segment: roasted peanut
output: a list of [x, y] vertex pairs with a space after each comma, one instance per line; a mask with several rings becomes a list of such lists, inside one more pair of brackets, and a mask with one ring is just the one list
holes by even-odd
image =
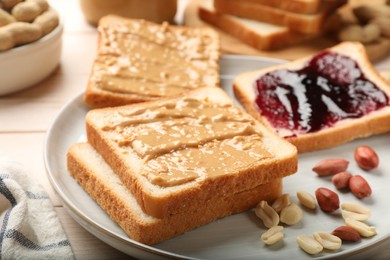
[[356, 24], [349, 25], [340, 30], [338, 37], [340, 41], [358, 41], [364, 43], [364, 44], [371, 43], [379, 39], [381, 34], [381, 30], [378, 24], [371, 23], [364, 26], [363, 26]]
[[283, 209], [289, 205], [290, 205], [290, 198], [289, 194], [283, 194], [273, 202], [272, 207], [277, 213], [280, 213]]
[[353, 7], [353, 12], [354, 14], [360, 22], [364, 24], [377, 17], [390, 17], [390, 7], [385, 5], [361, 5], [354, 8]]
[[332, 159], [326, 159], [319, 162], [311, 169], [315, 172], [320, 176], [324, 176], [333, 175], [346, 170], [349, 164], [347, 160], [339, 158], [336, 158]]
[[356, 197], [360, 199], [366, 197], [370, 196], [372, 193], [371, 187], [370, 186], [366, 180], [361, 176], [359, 175], [354, 175], [356, 176], [352, 176], [349, 181], [349, 187], [351, 191]]
[[270, 206], [268, 204], [266, 201], [261, 201], [257, 206], [255, 210], [255, 214], [262, 220], [264, 225], [268, 228], [270, 228], [279, 224], [279, 216], [277, 212]]
[[296, 240], [300, 248], [306, 252], [307, 253], [312, 255], [320, 253], [323, 249], [323, 246], [316, 240], [312, 237], [304, 235], [299, 235]]
[[338, 194], [326, 188], [318, 188], [315, 193], [317, 201], [321, 209], [326, 212], [332, 212], [338, 209], [339, 207], [339, 199]]
[[14, 17], [7, 12], [0, 8], [0, 27], [16, 21]]
[[341, 205], [343, 219], [350, 218], [360, 221], [364, 221], [368, 220], [371, 215], [371, 211], [363, 206], [359, 204], [355, 203], [344, 203], [342, 204]]
[[261, 239], [265, 244], [270, 245], [274, 244], [283, 239], [284, 236], [283, 231], [284, 228], [281, 226], [276, 226], [272, 227], [261, 235]]
[[357, 148], [356, 147], [354, 154], [355, 161], [356, 161], [360, 168], [364, 169], [365, 170], [371, 170], [378, 167], [379, 163], [379, 158], [377, 154], [371, 147], [367, 146], [361, 146]]
[[59, 17], [57, 13], [57, 12], [52, 9], [49, 10], [43, 13], [36, 18], [33, 23], [38, 25], [42, 28], [42, 32], [44, 36], [45, 35], [52, 31], [52, 30], [58, 26], [59, 22]]
[[303, 216], [302, 210], [294, 203], [291, 203], [291, 204], [283, 209], [280, 214], [280, 221], [288, 225], [292, 225], [296, 224], [301, 221], [301, 220]]
[[297, 194], [298, 199], [302, 205], [306, 207], [307, 208], [311, 209], [315, 209], [316, 207], [316, 203], [314, 197], [309, 193], [305, 191], [298, 191]]
[[2, 7], [7, 10], [11, 10], [14, 6], [23, 1], [24, 0], [2, 0]]
[[19, 3], [12, 8], [12, 14], [15, 18], [17, 21], [26, 22], [33, 22], [35, 18], [36, 18], [42, 13], [45, 11], [37, 1], [33, 1], [29, 0], [31, 1], [26, 1]]
[[370, 21], [370, 23], [377, 24], [379, 27], [381, 31], [381, 35], [382, 35], [389, 38], [390, 36], [390, 17], [377, 17]]
[[352, 227], [346, 226], [340, 226], [333, 231], [332, 234], [340, 238], [341, 240], [346, 241], [355, 242], [361, 240], [360, 234], [354, 229]]
[[352, 176], [353, 175], [347, 172], [340, 172], [332, 177], [332, 182], [337, 189], [341, 189], [348, 188], [349, 186], [349, 180]]
[[3, 27], [1, 28], [9, 31], [12, 35], [14, 43], [16, 46], [32, 42], [38, 39], [42, 36], [42, 32], [41, 28], [37, 25], [32, 24], [23, 22], [14, 22]]
[[342, 244], [342, 240], [338, 237], [329, 233], [325, 232], [314, 232], [313, 235], [314, 239], [318, 241], [323, 247], [323, 248], [331, 250], [336, 250], [340, 249]]
[[356, 230], [361, 236], [365, 237], [369, 237], [373, 236], [377, 234], [375, 227], [371, 226], [368, 226], [368, 225], [364, 223], [351, 218], [346, 218], [345, 221], [346, 225]]
[[0, 51], [8, 50], [9, 49], [13, 47], [14, 47], [14, 41], [12, 37], [12, 33], [8, 30], [4, 30], [3, 28], [0, 28]]

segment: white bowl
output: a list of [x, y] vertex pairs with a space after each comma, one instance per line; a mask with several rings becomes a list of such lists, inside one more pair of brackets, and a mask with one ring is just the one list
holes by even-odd
[[60, 23], [54, 30], [40, 39], [34, 42], [7, 50], [7, 51], [0, 52], [0, 95], [4, 95], [24, 89], [33, 86], [47, 77], [52, 73], [59, 63], [61, 55], [63, 26]]

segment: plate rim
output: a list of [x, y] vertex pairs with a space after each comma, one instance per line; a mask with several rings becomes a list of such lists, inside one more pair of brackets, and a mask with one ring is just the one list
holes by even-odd
[[[157, 248], [152, 245], [147, 245], [134, 240], [128, 236], [126, 237], [122, 237], [118, 235], [97, 223], [87, 215], [83, 214], [81, 210], [69, 199], [56, 180], [52, 171], [49, 158], [50, 144], [50, 140], [54, 134], [53, 131], [60, 119], [73, 104], [81, 104], [85, 109], [90, 110], [88, 106], [83, 103], [84, 90], [82, 90], [63, 105], [49, 124], [44, 141], [43, 157], [46, 174], [51, 185], [59, 196], [61, 201], [64, 205], [66, 210], [71, 210], [72, 214], [70, 214], [73, 219], [85, 229], [84, 225], [74, 218], [73, 214], [76, 215], [92, 228], [94, 228], [108, 236], [127, 246], [131, 246], [136, 249], [141, 250], [154, 255], [176, 259], [199, 259], [175, 253]], [[390, 236], [386, 237], [382, 239], [375, 240], [367, 243], [363, 246], [352, 251], [336, 252], [332, 254], [328, 254], [323, 256], [315, 257], [317, 259], [330, 259], [336, 257], [351, 257], [370, 250], [390, 240]], [[221, 59], [240, 60], [249, 60], [262, 62], [267, 61], [275, 64], [275, 65], [287, 62], [281, 59], [265, 57], [261, 57], [241, 55], [228, 54], [226, 55], [222, 55]], [[103, 239], [92, 233], [97, 239], [101, 240]], [[116, 249], [122, 251], [119, 247], [112, 246]], [[111, 218], [110, 220], [115, 223]]]

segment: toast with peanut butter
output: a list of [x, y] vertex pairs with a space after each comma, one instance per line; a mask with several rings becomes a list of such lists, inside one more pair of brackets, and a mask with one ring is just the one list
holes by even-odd
[[123, 183], [133, 194], [139, 204], [146, 214], [160, 218], [186, 211], [194, 211], [213, 197], [226, 197], [238, 192], [246, 191], [279, 178], [295, 173], [297, 169], [297, 152], [295, 147], [275, 134], [237, 106], [222, 89], [212, 87], [199, 89], [183, 96], [118, 107], [91, 110], [86, 117], [87, 140], [105, 160], [119, 177]]
[[84, 98], [85, 103], [92, 107], [107, 107], [154, 100], [165, 97], [180, 95], [201, 87], [219, 86], [219, 62], [220, 55], [219, 36], [213, 29], [204, 27], [188, 27], [171, 25], [167, 23], [159, 24], [143, 20], [122, 18], [118, 16], [109, 15], [100, 19], [98, 28], [99, 37], [97, 57], [94, 62]]
[[353, 42], [344, 42], [317, 54], [284, 64], [260, 70], [242, 73], [234, 79], [234, 91], [237, 98], [249, 113], [275, 132], [296, 146], [299, 152], [311, 151], [333, 147], [355, 139], [390, 131], [390, 86], [378, 73], [369, 61], [363, 45]]
[[133, 239], [144, 244], [154, 244], [166, 240], [202, 225], [206, 224], [220, 218], [252, 208], [261, 200], [265, 200], [271, 202], [280, 196], [282, 189], [282, 182], [281, 178], [273, 180], [269, 183], [263, 184], [246, 191], [234, 193], [223, 197], [213, 196], [194, 211], [186, 211], [176, 214], [170, 215], [164, 218], [156, 218], [146, 214], [139, 205], [136, 199], [128, 189], [124, 186], [119, 178], [105, 162], [103, 158], [87, 143], [79, 143], [71, 146], [68, 153], [68, 169], [72, 175], [84, 189], [110, 217], [114, 221]]

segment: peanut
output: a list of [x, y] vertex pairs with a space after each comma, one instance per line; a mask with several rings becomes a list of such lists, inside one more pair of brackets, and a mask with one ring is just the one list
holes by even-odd
[[338, 237], [329, 233], [323, 232], [314, 232], [313, 235], [314, 239], [318, 241], [323, 247], [323, 248], [331, 250], [336, 250], [340, 249], [342, 244], [342, 240]]
[[381, 16], [385, 17], [389, 17], [390, 15], [390, 8], [389, 6], [381, 5], [361, 5], [359, 6], [354, 8], [353, 11], [354, 14], [360, 22], [364, 24], [377, 17], [381, 17]]
[[346, 170], [349, 164], [347, 160], [339, 158], [334, 158], [336, 159], [326, 159], [319, 162], [311, 169], [315, 172], [320, 176], [324, 176], [333, 175]]
[[354, 155], [355, 160], [361, 169], [365, 170], [371, 170], [378, 167], [379, 163], [379, 158], [375, 151], [370, 147], [368, 146], [361, 146], [357, 148], [356, 147], [354, 154]]
[[383, 35], [385, 37], [390, 37], [390, 17], [377, 17], [370, 21], [370, 22], [378, 25], [381, 31], [381, 35]]
[[0, 28], [0, 51], [7, 50], [13, 47], [14, 47], [14, 43], [11, 32], [10, 32], [7, 30], [2, 29], [4, 28]]
[[368, 226], [368, 225], [364, 223], [351, 218], [346, 218], [345, 221], [346, 225], [356, 230], [361, 236], [365, 237], [369, 237], [373, 236], [377, 234], [375, 227], [371, 226]]
[[347, 172], [340, 172], [332, 177], [332, 182], [337, 189], [341, 189], [348, 188], [349, 186], [349, 180], [352, 176], [353, 175]]
[[342, 41], [358, 41], [367, 44], [367, 43], [371, 43], [379, 39], [381, 34], [381, 30], [378, 24], [371, 23], [364, 26], [363, 26], [356, 24], [348, 25], [341, 29], [338, 35], [339, 40]]
[[352, 227], [346, 226], [340, 226], [333, 231], [332, 234], [340, 238], [341, 240], [346, 241], [355, 242], [361, 240], [360, 234], [354, 229]]
[[359, 175], [354, 175], [356, 176], [352, 176], [349, 181], [349, 187], [351, 191], [356, 197], [360, 199], [366, 197], [370, 196], [372, 193], [371, 187], [370, 187], [368, 183], [363, 177]]
[[12, 34], [13, 41], [15, 46], [24, 44], [32, 42], [40, 38], [42, 34], [41, 28], [38, 26], [33, 24], [22, 22], [15, 22], [2, 27], [2, 29], [6, 30], [10, 33]]
[[38, 2], [39, 1], [35, 1], [29, 0], [30, 1], [25, 1], [17, 4], [17, 5], [13, 7], [12, 11], [12, 15], [14, 16], [17, 21], [28, 22], [33, 22], [35, 18], [36, 18], [47, 9], [47, 5], [46, 7]]
[[301, 220], [303, 216], [302, 210], [294, 203], [291, 204], [283, 209], [280, 214], [280, 221], [288, 225], [292, 225], [296, 224], [301, 221]]
[[255, 214], [262, 220], [264, 225], [268, 228], [270, 228], [279, 224], [279, 216], [277, 212], [270, 206], [268, 204], [266, 201], [261, 201], [257, 206], [255, 210]]
[[355, 203], [344, 203], [342, 204], [341, 205], [343, 219], [350, 218], [360, 221], [364, 221], [368, 220], [371, 215], [371, 211], [368, 209], [359, 204]]
[[298, 191], [297, 194], [298, 199], [302, 205], [306, 207], [307, 208], [311, 209], [315, 209], [316, 207], [316, 203], [314, 197], [309, 193], [305, 191]]
[[14, 6], [23, 1], [24, 0], [2, 0], [2, 7], [7, 10], [11, 10]]
[[339, 199], [338, 195], [334, 192], [326, 188], [318, 188], [315, 193], [317, 201], [321, 209], [326, 212], [332, 212], [338, 209], [339, 207]]
[[272, 227], [261, 235], [261, 239], [266, 245], [270, 245], [274, 244], [283, 239], [284, 236], [283, 231], [284, 228], [281, 226], [276, 226]]
[[35, 19], [33, 23], [39, 25], [42, 29], [43, 35], [45, 35], [52, 31], [52, 30], [58, 26], [59, 22], [59, 17], [57, 13], [57, 12], [52, 9], [49, 10], [43, 13]]
[[299, 235], [296, 240], [300, 248], [306, 252], [307, 253], [312, 255], [320, 253], [323, 249], [323, 246], [317, 241], [312, 237], [311, 237], [304, 235]]
[[14, 17], [7, 12], [2, 9], [0, 9], [0, 27], [16, 21]]
[[289, 194], [283, 194], [273, 202], [272, 207], [277, 213], [280, 213], [283, 209], [289, 205], [290, 205], [290, 198]]

